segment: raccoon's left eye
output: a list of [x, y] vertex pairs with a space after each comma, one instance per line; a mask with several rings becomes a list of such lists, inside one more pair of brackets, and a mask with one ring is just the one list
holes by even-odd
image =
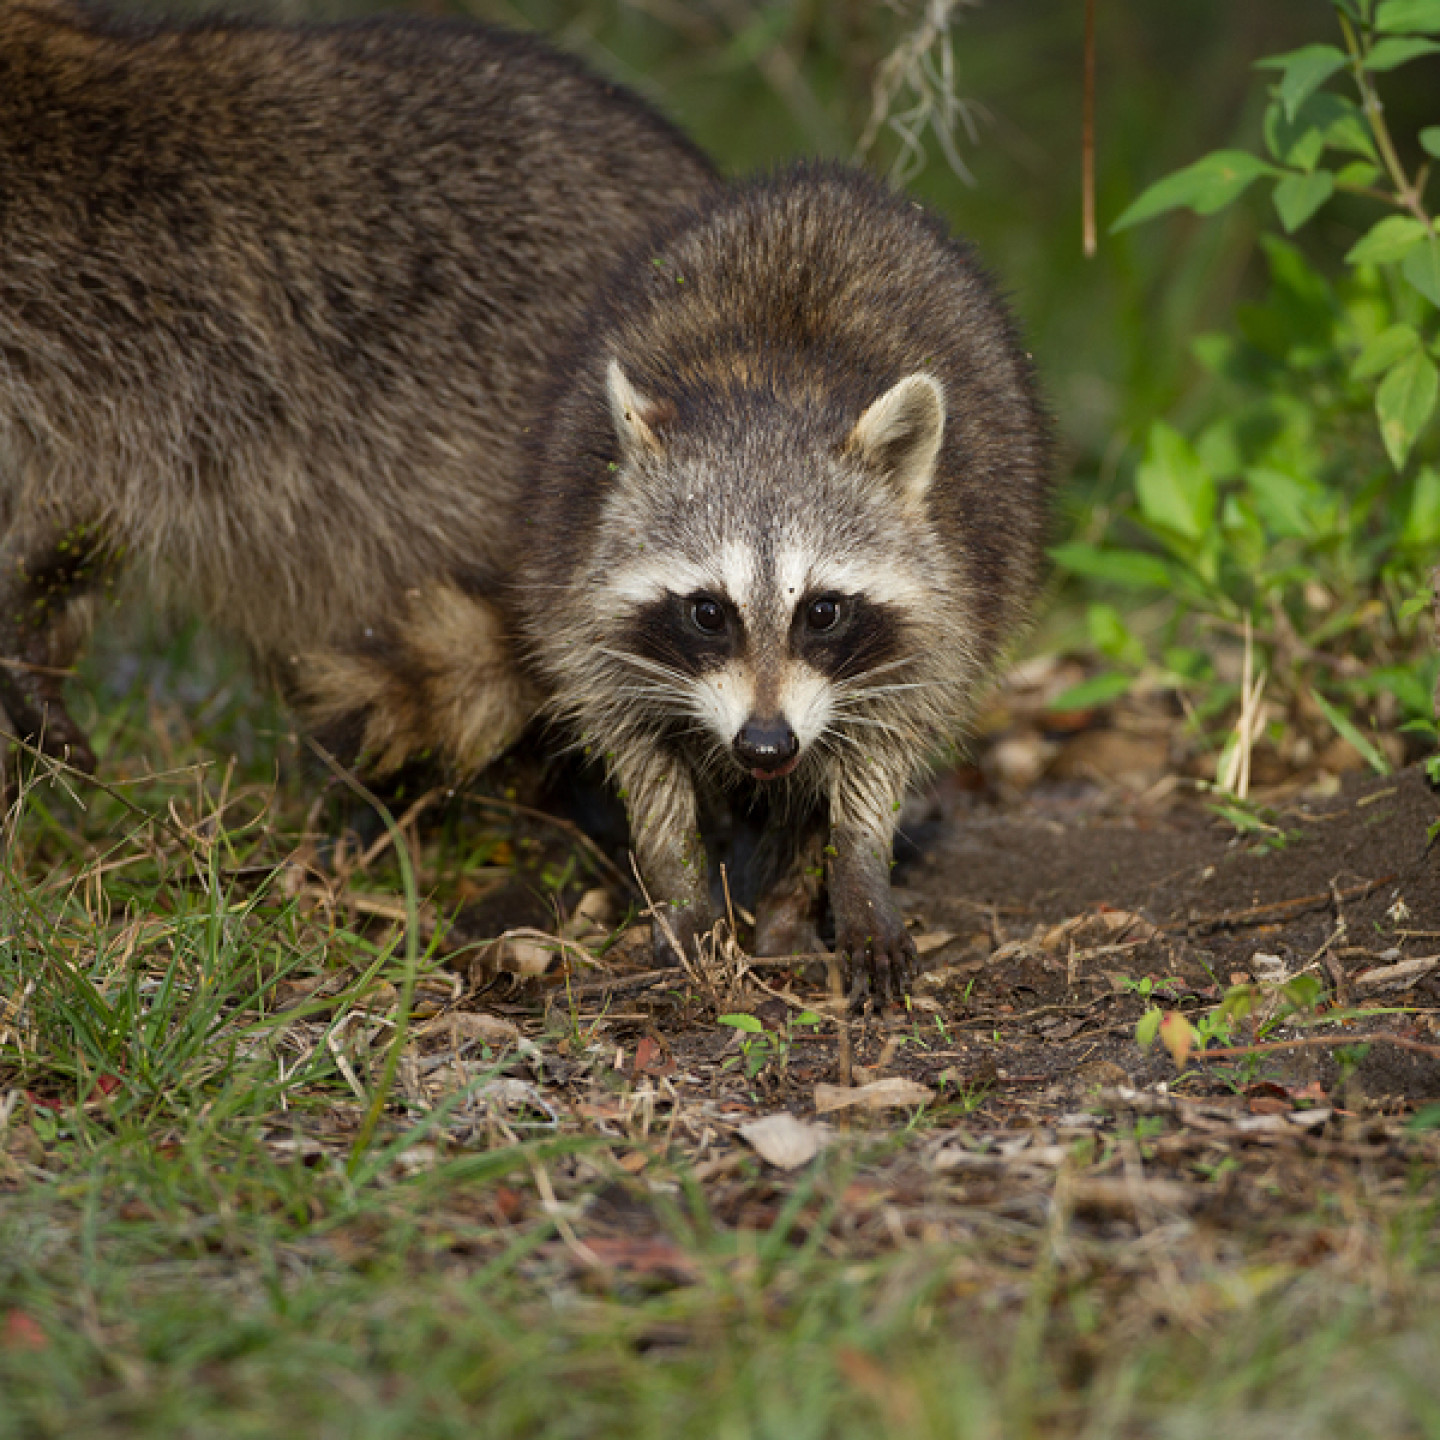
[[807, 626], [811, 631], [824, 632], [833, 629], [840, 618], [840, 601], [833, 596], [823, 596], [809, 602], [806, 608], [805, 617]]

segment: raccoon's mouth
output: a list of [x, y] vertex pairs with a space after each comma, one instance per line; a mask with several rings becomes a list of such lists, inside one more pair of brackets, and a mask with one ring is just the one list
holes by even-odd
[[774, 767], [770, 768], [755, 766], [750, 767], [748, 773], [754, 778], [763, 782], [779, 779], [792, 773], [798, 766], [802, 756], [798, 753]]

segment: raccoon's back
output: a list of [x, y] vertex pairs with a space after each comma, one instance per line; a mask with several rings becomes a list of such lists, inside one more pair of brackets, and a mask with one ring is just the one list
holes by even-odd
[[[371, 594], [447, 565], [498, 558], [495, 517], [512, 493], [520, 430], [556, 335], [574, 325], [602, 269], [658, 216], [710, 184], [710, 167], [685, 139], [637, 101], [527, 38], [470, 25], [397, 19], [334, 27], [132, 26], [55, 6], [0, 1], [0, 456], [10, 455], [9, 503], [46, 500], [46, 489], [78, 483], [132, 545], [223, 598], [271, 584], [313, 624], [341, 626]], [[283, 607], [271, 602], [247, 628], [264, 629]]]
[[933, 520], [976, 598], [970, 642], [988, 659], [1025, 608], [1036, 583], [1048, 521], [1049, 429], [1029, 362], [1008, 309], [967, 245], [951, 237], [936, 216], [856, 170], [808, 165], [714, 193], [632, 251], [612, 276], [564, 366], [537, 454], [530, 536], [543, 536], [535, 572], [567, 574], [582, 566], [593, 543], [617, 454], [604, 394], [605, 366], [613, 355], [637, 390], [674, 417], [673, 431], [698, 436], [722, 419], [728, 432], [754, 396], [775, 397], [804, 416], [813, 444], [839, 446], [868, 405], [907, 375], [922, 371], [939, 378], [947, 398], [944, 441], [928, 502]]

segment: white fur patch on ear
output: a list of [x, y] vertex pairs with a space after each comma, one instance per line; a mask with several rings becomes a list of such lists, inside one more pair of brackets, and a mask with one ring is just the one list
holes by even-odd
[[652, 427], [657, 417], [658, 408], [632, 386], [618, 360], [612, 357], [607, 370], [607, 395], [617, 434], [626, 456], [659, 455], [662, 449], [661, 443]]
[[923, 500], [933, 477], [944, 431], [945, 417], [944, 393], [938, 381], [928, 374], [919, 371], [901, 380], [866, 408], [848, 438], [847, 447], [892, 480], [907, 505], [918, 506]]

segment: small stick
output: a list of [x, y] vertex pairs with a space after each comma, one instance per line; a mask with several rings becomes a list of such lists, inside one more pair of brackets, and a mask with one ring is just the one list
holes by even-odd
[[1347, 1046], [1363, 1044], [1384, 1043], [1440, 1061], [1440, 1046], [1430, 1045], [1404, 1037], [1383, 1032], [1353, 1035], [1318, 1036], [1240, 1046], [1204, 1049], [1192, 1052], [1191, 1060], [1237, 1058], [1257, 1054], [1306, 1048]]
[[1082, 119], [1082, 214], [1083, 252], [1086, 258], [1093, 258], [1097, 252], [1095, 186], [1095, 0], [1086, 0], [1085, 7], [1083, 114]]
[[1342, 891], [1331, 890], [1289, 900], [1261, 905], [1233, 913], [1190, 920], [1178, 926], [1168, 927], [1167, 933], [1185, 932], [1191, 933], [1251, 925], [1327, 903], [1337, 903], [1363, 897], [1398, 878], [1398, 872], [1394, 872]]
[[837, 1074], [838, 1084], [846, 1088], [853, 1086], [853, 1063], [849, 1024], [844, 1021], [846, 1010], [846, 998], [838, 955], [828, 953], [825, 957], [831, 1001], [841, 1022], [839, 1026], [839, 1041], [837, 1053]]

